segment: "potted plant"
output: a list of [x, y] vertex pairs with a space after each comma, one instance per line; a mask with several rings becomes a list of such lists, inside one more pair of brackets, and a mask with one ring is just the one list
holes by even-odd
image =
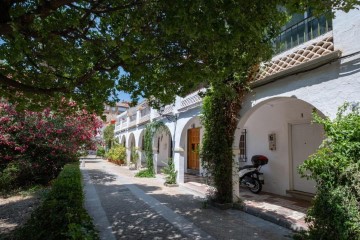
[[165, 181], [164, 185], [167, 186], [171, 187], [172, 186], [178, 186], [177, 182], [176, 181], [177, 175], [177, 171], [175, 171], [175, 165], [172, 158], [171, 157], [168, 161], [167, 166], [162, 169], [161, 171], [166, 175], [165, 180]]
[[[133, 147], [131, 148], [130, 161], [131, 165], [134, 165], [134, 168], [136, 169], [138, 168], [137, 164], [138, 166], [139, 155], [137, 150], [139, 149], [135, 147]], [[130, 167], [131, 169], [131, 166]]]

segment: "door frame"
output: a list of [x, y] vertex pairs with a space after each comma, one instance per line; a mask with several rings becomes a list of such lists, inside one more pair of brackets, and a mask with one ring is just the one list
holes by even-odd
[[287, 127], [288, 125], [288, 152], [289, 166], [288, 171], [289, 169], [289, 190], [294, 190], [294, 178], [293, 159], [292, 138], [292, 125], [309, 124], [311, 124], [311, 119], [305, 119], [301, 120], [293, 121], [288, 122]]

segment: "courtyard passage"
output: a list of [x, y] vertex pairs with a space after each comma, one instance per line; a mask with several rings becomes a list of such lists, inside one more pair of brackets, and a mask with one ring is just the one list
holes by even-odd
[[204, 205], [204, 199], [199, 195], [183, 186], [177, 187], [164, 187], [162, 178], [134, 178], [135, 172], [124, 166], [118, 166], [100, 159], [87, 160], [82, 168], [85, 196], [85, 206], [89, 213], [94, 219], [94, 223], [100, 232], [101, 239], [230, 239], [291, 239], [291, 231], [277, 225], [237, 210], [221, 210]]

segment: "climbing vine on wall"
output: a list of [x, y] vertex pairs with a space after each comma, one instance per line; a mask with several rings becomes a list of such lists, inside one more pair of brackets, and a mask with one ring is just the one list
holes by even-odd
[[233, 201], [232, 186], [232, 168], [233, 154], [232, 149], [235, 131], [239, 120], [239, 113], [244, 96], [249, 91], [248, 84], [250, 78], [244, 76], [243, 80], [233, 78], [221, 86], [212, 86], [207, 92], [203, 102], [201, 121], [205, 129], [201, 154], [203, 166], [212, 178], [216, 189], [214, 195], [210, 196], [212, 201], [223, 203], [229, 203]]
[[153, 160], [153, 139], [155, 134], [160, 131], [168, 131], [168, 129], [164, 123], [158, 121], [154, 121], [147, 124], [145, 129], [144, 138], [144, 147], [147, 169], [141, 171], [135, 176], [140, 177], [155, 177], [155, 174]]

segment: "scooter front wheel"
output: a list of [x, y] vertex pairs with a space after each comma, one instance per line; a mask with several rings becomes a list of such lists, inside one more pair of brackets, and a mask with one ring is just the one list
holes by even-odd
[[254, 183], [254, 187], [249, 187], [249, 190], [252, 192], [257, 194], [258, 193], [262, 190], [262, 186], [261, 182], [257, 179], [253, 179]]

